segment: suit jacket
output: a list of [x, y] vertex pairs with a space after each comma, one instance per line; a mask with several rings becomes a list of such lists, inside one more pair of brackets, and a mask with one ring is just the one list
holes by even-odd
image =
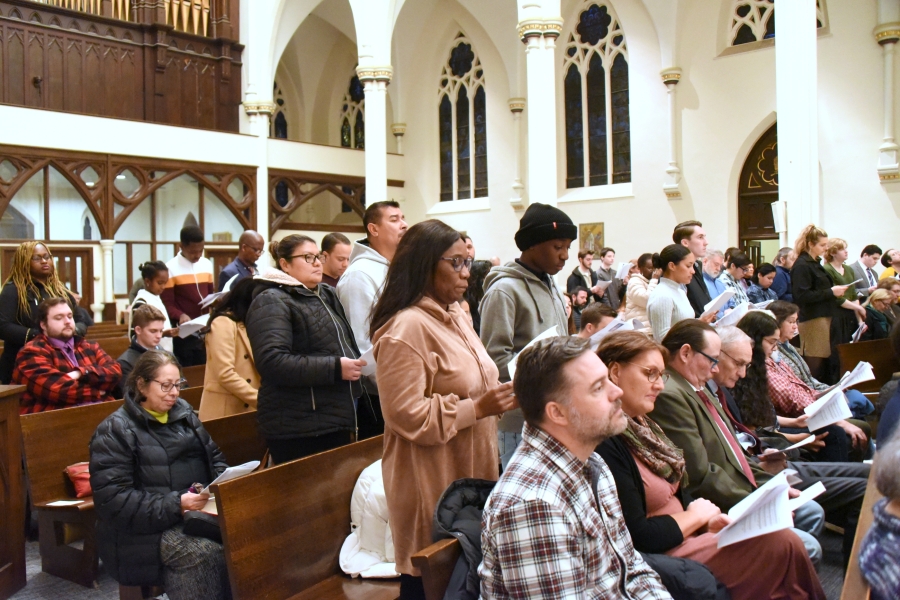
[[218, 286], [218, 291], [221, 292], [224, 288], [228, 281], [236, 275], [239, 276], [232, 285], [232, 287], [243, 278], [252, 276], [250, 269], [242, 262], [236, 258], [231, 263], [222, 269], [219, 275]]
[[687, 286], [687, 295], [690, 303], [695, 312], [695, 317], [699, 318], [704, 311], [704, 306], [712, 300], [709, 290], [703, 277], [702, 265], [702, 261], [697, 261], [694, 266], [694, 271], [693, 276], [690, 282]]
[[[686, 490], [693, 498], [705, 498], [717, 505], [723, 511], [727, 511], [755, 489], [732, 451], [729, 443], [722, 433], [693, 387], [676, 371], [667, 368], [670, 378], [661, 394], [657, 398], [654, 411], [649, 415], [664, 431], [673, 443], [684, 451], [688, 483]], [[734, 432], [715, 395], [707, 391], [712, 403], [733, 437]], [[772, 477], [750, 461], [750, 467], [758, 485]]]
[[[866, 272], [866, 267], [857, 261], [850, 265], [855, 279], [861, 279], [861, 281], [857, 281], [855, 285], [858, 296], [862, 298], [865, 298], [869, 296], [868, 288], [871, 287]], [[876, 285], [878, 281], [878, 274], [873, 271], [872, 272]]]
[[204, 387], [199, 412], [200, 421], [227, 416], [256, 409], [260, 378], [253, 361], [252, 351], [247, 332], [243, 323], [237, 323], [225, 315], [214, 319], [210, 327], [210, 331], [205, 338], [207, 353], [207, 361], [204, 379]]

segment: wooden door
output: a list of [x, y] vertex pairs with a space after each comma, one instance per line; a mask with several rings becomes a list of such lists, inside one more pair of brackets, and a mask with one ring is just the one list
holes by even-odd
[[746, 240], [742, 240], [742, 250], [748, 257], [756, 268], [761, 264], [761, 243], [758, 241]]
[[[93, 251], [92, 247], [54, 247], [52, 251], [56, 273], [60, 280], [70, 291], [81, 295], [80, 306], [90, 311], [90, 305], [94, 303]], [[7, 276], [11, 267], [16, 248], [2, 248], [2, 277], [4, 281]]]
[[213, 263], [214, 284], [215, 290], [218, 290], [219, 282], [219, 277], [222, 270], [237, 257], [238, 248], [218, 248], [216, 249], [206, 249], [205, 253], [207, 258]]
[[777, 126], [773, 125], [759, 140], [752, 149], [743, 167], [739, 184], [738, 210], [739, 218], [739, 241], [750, 240], [778, 239], [778, 234], [775, 230], [771, 204], [779, 199], [778, 186]]

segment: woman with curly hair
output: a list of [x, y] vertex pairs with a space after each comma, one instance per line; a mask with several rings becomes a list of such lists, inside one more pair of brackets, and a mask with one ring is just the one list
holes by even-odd
[[4, 343], [3, 353], [0, 357], [0, 384], [6, 384], [10, 382], [18, 351], [29, 341], [41, 333], [38, 314], [38, 306], [45, 299], [58, 297], [67, 299], [73, 311], [76, 324], [76, 335], [84, 337], [87, 327], [82, 314], [75, 310], [77, 304], [72, 294], [59, 280], [54, 267], [52, 253], [45, 241], [27, 241], [19, 245], [15, 252], [9, 274], [0, 293], [0, 338]]

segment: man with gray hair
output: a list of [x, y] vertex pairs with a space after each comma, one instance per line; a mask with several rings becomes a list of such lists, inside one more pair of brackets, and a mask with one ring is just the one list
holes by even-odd
[[[724, 265], [724, 254], [718, 250], [708, 250], [705, 257], [702, 260], [703, 271], [702, 276], [711, 297], [713, 299], [717, 297], [727, 289], [724, 283], [719, 279]], [[725, 308], [723, 307], [718, 313], [717, 318], [721, 318], [724, 314]]]

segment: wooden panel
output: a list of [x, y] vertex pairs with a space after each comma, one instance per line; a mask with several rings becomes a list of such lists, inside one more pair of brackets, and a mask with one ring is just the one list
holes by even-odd
[[458, 540], [454, 538], [440, 540], [411, 556], [411, 563], [421, 571], [426, 600], [443, 600], [450, 579], [457, 562], [462, 552], [461, 546]]
[[83, 70], [84, 66], [83, 45], [83, 41], [69, 38], [66, 40], [65, 83], [66, 93], [64, 99], [64, 109], [68, 111], [79, 112], [83, 112]]
[[258, 431], [256, 410], [204, 421], [203, 426], [225, 456], [228, 465], [237, 465], [256, 460], [261, 462], [266, 452], [266, 446]]
[[25, 105], [25, 45], [24, 40], [25, 34], [22, 29], [9, 27], [7, 31], [7, 45], [8, 61], [7, 68], [8, 84], [7, 95], [4, 99], [7, 103]]
[[64, 49], [65, 39], [59, 36], [48, 36], [46, 76], [43, 85], [45, 97], [45, 107], [54, 110], [61, 110], [65, 109], [64, 94]]
[[22, 461], [21, 449], [22, 445], [19, 418], [19, 395], [25, 388], [21, 386], [0, 386], [0, 467], [2, 467], [3, 484], [0, 488], [0, 598], [8, 598], [26, 585], [25, 564], [25, 544], [23, 524], [25, 520]]
[[41, 33], [30, 31], [27, 34], [27, 65], [25, 82], [26, 98], [26, 105], [39, 108], [44, 107], [44, 101], [42, 95], [42, 88], [44, 76], [44, 37]]
[[857, 529], [855, 536], [840, 598], [842, 600], [867, 600], [870, 596], [870, 589], [863, 577], [859, 564], [859, 558], [862, 542], [872, 525], [874, 519], [873, 510], [874, 506], [882, 497], [875, 484], [875, 469], [873, 464], [868, 481], [860, 513]]

